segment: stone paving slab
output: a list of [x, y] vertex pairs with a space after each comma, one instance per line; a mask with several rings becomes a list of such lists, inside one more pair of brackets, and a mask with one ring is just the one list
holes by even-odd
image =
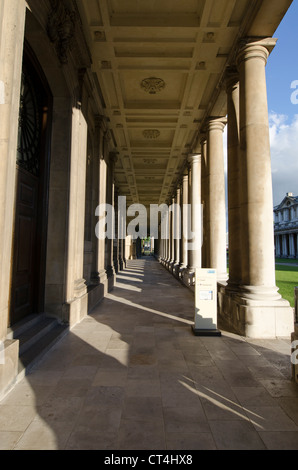
[[291, 380], [290, 339], [262, 340], [249, 340], [222, 329], [221, 338], [195, 337], [191, 331], [194, 315], [194, 298], [192, 293], [183, 286], [154, 259], [148, 258], [129, 262], [126, 270], [118, 275], [116, 288], [80, 324], [75, 326], [19, 384], [0, 403], [0, 450], [251, 450], [298, 450], [298, 386]]

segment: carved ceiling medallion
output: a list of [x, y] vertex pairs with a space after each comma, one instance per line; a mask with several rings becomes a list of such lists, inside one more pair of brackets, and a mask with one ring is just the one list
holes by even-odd
[[153, 95], [158, 93], [162, 91], [166, 87], [166, 83], [162, 79], [154, 77], [150, 77], [146, 79], [144, 79], [141, 83], [141, 88], [146, 92]]
[[150, 129], [148, 130], [144, 130], [143, 132], [143, 136], [147, 139], [156, 139], [160, 136], [160, 132], [158, 130], [154, 129]]

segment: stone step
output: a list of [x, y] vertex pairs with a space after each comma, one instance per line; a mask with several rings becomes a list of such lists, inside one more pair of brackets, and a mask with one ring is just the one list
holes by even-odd
[[25, 332], [38, 323], [47, 316], [44, 315], [46, 314], [33, 314], [20, 321], [8, 329], [7, 339], [17, 339]]
[[55, 344], [67, 334], [69, 330], [67, 326], [61, 325], [57, 323], [54, 327], [43, 336], [20, 356], [19, 361], [19, 378], [25, 376], [46, 354], [48, 352], [53, 348]]
[[19, 340], [19, 360], [18, 381], [22, 379], [45, 355], [69, 330], [68, 326], [60, 324], [56, 318], [49, 317], [44, 314], [33, 315], [9, 329], [8, 339], [14, 339]]

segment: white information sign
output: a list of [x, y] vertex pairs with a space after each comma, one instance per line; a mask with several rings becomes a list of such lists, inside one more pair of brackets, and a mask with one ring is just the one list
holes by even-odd
[[195, 282], [195, 323], [193, 329], [195, 335], [200, 336], [220, 336], [221, 334], [217, 327], [217, 271], [214, 269], [205, 269], [196, 269]]

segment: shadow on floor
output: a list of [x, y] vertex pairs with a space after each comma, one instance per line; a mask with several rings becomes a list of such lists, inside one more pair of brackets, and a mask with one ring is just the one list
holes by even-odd
[[9, 448], [21, 449], [134, 450], [188, 450], [298, 448], [298, 389], [290, 379], [289, 345], [288, 341], [247, 341], [233, 334], [223, 332], [222, 338], [199, 338], [192, 335], [194, 304], [193, 294], [176, 280], [153, 258], [128, 262], [127, 269], [118, 275], [116, 287], [94, 310], [91, 314], [72, 330], [16, 388], [0, 405], [3, 416], [14, 414], [19, 420], [11, 418], [5, 431], [0, 428]]

